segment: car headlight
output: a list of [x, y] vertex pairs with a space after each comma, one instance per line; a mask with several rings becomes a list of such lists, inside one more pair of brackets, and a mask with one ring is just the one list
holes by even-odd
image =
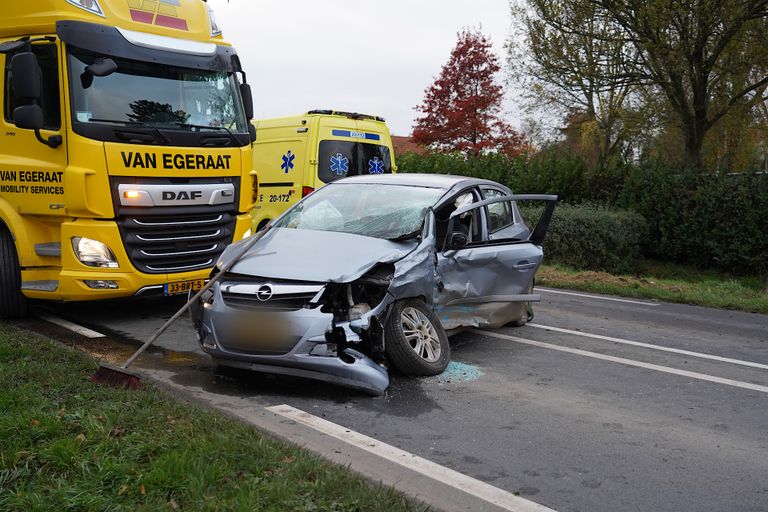
[[118, 268], [118, 264], [115, 256], [111, 249], [103, 243], [95, 240], [79, 237], [73, 237], [71, 240], [73, 249], [76, 256], [79, 261], [87, 266], [103, 268]]

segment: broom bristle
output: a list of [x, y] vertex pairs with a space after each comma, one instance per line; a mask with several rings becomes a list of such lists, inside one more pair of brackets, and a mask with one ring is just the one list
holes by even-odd
[[128, 390], [134, 390], [140, 388], [141, 384], [141, 377], [137, 374], [121, 368], [102, 364], [95, 374], [89, 379], [95, 383], [108, 385], [117, 388], [122, 388]]

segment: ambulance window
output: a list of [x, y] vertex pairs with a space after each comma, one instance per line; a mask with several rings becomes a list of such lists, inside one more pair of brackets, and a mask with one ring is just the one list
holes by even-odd
[[[32, 51], [37, 56], [42, 74], [42, 94], [39, 102], [44, 112], [44, 128], [57, 131], [61, 126], [61, 116], [59, 98], [59, 81], [57, 51], [56, 45], [50, 44], [32, 44]], [[22, 105], [25, 100], [17, 98], [13, 91], [11, 65], [13, 54], [7, 54], [5, 64], [5, 99], [4, 106], [5, 120], [13, 124], [13, 112], [16, 107]]]
[[319, 150], [318, 178], [325, 183], [329, 183], [347, 176], [359, 175], [391, 173], [391, 158], [389, 148], [381, 145], [333, 140], [320, 141]]

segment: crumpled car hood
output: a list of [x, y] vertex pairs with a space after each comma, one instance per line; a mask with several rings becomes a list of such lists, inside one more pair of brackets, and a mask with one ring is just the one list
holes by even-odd
[[[390, 263], [400, 260], [412, 251], [417, 245], [416, 240], [400, 241], [392, 241], [345, 233], [301, 229], [273, 228], [260, 240], [230, 269], [231, 273], [257, 276], [266, 278], [322, 282], [349, 282], [359, 278], [378, 263]], [[220, 267], [240, 252], [241, 241], [228, 247], [222, 255], [216, 266]]]

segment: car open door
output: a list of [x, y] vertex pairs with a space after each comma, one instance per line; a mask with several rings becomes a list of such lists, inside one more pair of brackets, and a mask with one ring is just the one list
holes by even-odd
[[[438, 283], [435, 309], [445, 329], [452, 329], [463, 326], [498, 327], [511, 322], [524, 322], [526, 311], [525, 303], [541, 300], [539, 296], [532, 293], [534, 276], [543, 259], [542, 245], [557, 199], [555, 195], [511, 195], [487, 199], [458, 209], [450, 215], [447, 235], [444, 240], [438, 240], [437, 263], [436, 271]], [[460, 218], [473, 210], [501, 202], [522, 201], [546, 201], [546, 206], [537, 225], [526, 239], [495, 239], [469, 242], [461, 226]]]

